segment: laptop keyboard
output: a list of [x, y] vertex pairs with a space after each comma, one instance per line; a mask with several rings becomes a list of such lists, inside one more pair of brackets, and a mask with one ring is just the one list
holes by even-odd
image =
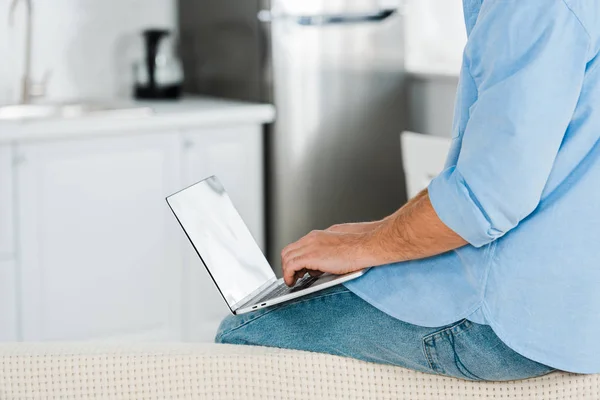
[[257, 303], [263, 302], [268, 300], [288, 294], [293, 293], [306, 288], [310, 287], [320, 277], [314, 277], [307, 275], [299, 280], [294, 287], [288, 287], [283, 281], [273, 290], [260, 299], [255, 301]]

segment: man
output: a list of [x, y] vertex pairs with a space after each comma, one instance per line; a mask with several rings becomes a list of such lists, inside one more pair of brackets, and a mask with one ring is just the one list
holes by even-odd
[[463, 0], [468, 34], [456, 105], [453, 141], [446, 168], [422, 193], [392, 215], [379, 222], [341, 225], [311, 233], [282, 251], [284, 278], [289, 285], [306, 272], [339, 274], [376, 266], [356, 281], [276, 307], [224, 320], [216, 341], [284, 347], [330, 353], [468, 379], [481, 380], [507, 380], [534, 377], [558, 369], [581, 373], [600, 373], [600, 182], [600, 2], [596, 0]]

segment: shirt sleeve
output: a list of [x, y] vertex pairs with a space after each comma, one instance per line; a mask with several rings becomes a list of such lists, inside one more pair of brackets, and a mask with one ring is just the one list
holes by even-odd
[[465, 50], [465, 65], [477, 88], [477, 100], [469, 110], [469, 118], [464, 130], [455, 140], [462, 141], [456, 165], [450, 166], [431, 182], [428, 189], [432, 204], [439, 217], [445, 224], [473, 246], [480, 247], [504, 235], [535, 210], [538, 205], [556, 157], [576, 107], [583, 84], [591, 39], [579, 20], [562, 0], [537, 0], [531, 1], [485, 0]]

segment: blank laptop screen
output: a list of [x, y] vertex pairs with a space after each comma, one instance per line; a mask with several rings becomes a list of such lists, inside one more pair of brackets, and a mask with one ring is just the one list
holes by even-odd
[[275, 276], [271, 268], [233, 204], [219, 180], [213, 176], [167, 198], [168, 203], [209, 271], [222, 294], [231, 308]]

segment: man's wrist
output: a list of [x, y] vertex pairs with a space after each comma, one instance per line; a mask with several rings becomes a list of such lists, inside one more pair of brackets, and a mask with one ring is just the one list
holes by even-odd
[[387, 218], [379, 222], [379, 226], [373, 230], [364, 234], [364, 257], [374, 266], [378, 266], [398, 262], [405, 261], [404, 255], [405, 251], [404, 241], [396, 235], [392, 235], [390, 231], [393, 227], [394, 223], [393, 218]]

